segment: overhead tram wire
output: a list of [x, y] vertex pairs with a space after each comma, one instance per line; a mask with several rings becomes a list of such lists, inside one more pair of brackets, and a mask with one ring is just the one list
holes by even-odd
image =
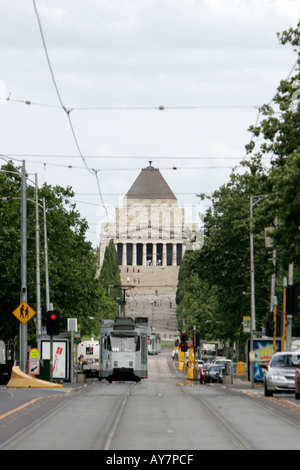
[[[260, 118], [262, 112], [263, 106], [259, 107], [257, 107], [258, 111], [254, 128], [255, 129], [258, 125]], [[288, 80], [289, 79], [296, 68], [298, 64], [298, 57], [295, 62], [287, 76], [286, 80]], [[238, 165], [233, 168], [233, 172], [234, 172], [239, 169], [242, 164], [245, 160], [248, 154], [248, 152], [247, 150], [243, 158]], [[270, 106], [272, 102], [273, 102], [276, 95], [276, 92], [272, 98], [271, 98], [267, 104], [267, 106]], [[253, 137], [250, 141], [250, 144], [253, 140]], [[252, 132], [253, 136], [255, 135], [254, 132]], [[271, 159], [273, 155], [272, 153], [271, 157]]]
[[[173, 160], [225, 160], [239, 160], [242, 158], [239, 156], [220, 156], [203, 154], [203, 155], [194, 156], [182, 155], [157, 155], [153, 156], [157, 161], [166, 159]], [[70, 158], [74, 159], [82, 157], [80, 155], [64, 154], [34, 154], [30, 153], [25, 154], [21, 153], [6, 153], [7, 157], [11, 157], [13, 160], [13, 157], [24, 157], [41, 158], [39, 157], [48, 158], [64, 158], [62, 159]], [[145, 155], [85, 155], [85, 159], [122, 159], [126, 160], [133, 159], [148, 159], [150, 155]], [[267, 156], [263, 156], [263, 158], [268, 158]]]
[[80, 147], [73, 125], [70, 115], [71, 109], [67, 109], [64, 104], [57, 85], [52, 67], [47, 49], [42, 27], [40, 19], [35, 0], [32, 0], [39, 27], [39, 29], [42, 41], [45, 54], [52, 80], [59, 100], [61, 107], [65, 112], [67, 116], [69, 124], [76, 146], [85, 166], [89, 173], [95, 175], [98, 189], [101, 200], [103, 207], [106, 211], [107, 219], [108, 221], [108, 215], [106, 206], [105, 206], [100, 186], [98, 175], [98, 171], [94, 170], [95, 169], [90, 169], [86, 162]]
[[[181, 167], [177, 166], [167, 167], [160, 167], [160, 170], [167, 171], [169, 170], [174, 171], [179, 171], [188, 170], [186, 171], [195, 170], [202, 170], [209, 169], [207, 170], [215, 169], [213, 170], [226, 169], [232, 169], [232, 166], [219, 166], [215, 165], [215, 166], [209, 165], [211, 166], [191, 166]], [[140, 168], [123, 167], [125, 168], [117, 167], [119, 168], [103, 168], [99, 170], [92, 169], [94, 175], [96, 176], [98, 185], [99, 186], [98, 174], [101, 170], [101, 172], [117, 172], [132, 171], [136, 171], [134, 172], [140, 171]], [[39, 161], [41, 162], [35, 162], [28, 160], [26, 162], [36, 165], [41, 165], [45, 166], [60, 167], [68, 169], [82, 170], [83, 167], [65, 164], [53, 163], [45, 162]], [[11, 160], [20, 161], [20, 160], [15, 158], [11, 158]]]
[[47, 49], [47, 48], [44, 36], [40, 19], [35, 0], [33, 0], [34, 9], [36, 14], [40, 32], [41, 37], [45, 54], [52, 80], [62, 109], [64, 110], [68, 118], [69, 123], [75, 142], [76, 146], [83, 161], [87, 169], [91, 174], [92, 172], [86, 164], [84, 156], [83, 156], [77, 139], [75, 133], [70, 116], [70, 112], [72, 111], [67, 109], [64, 104], [57, 85], [52, 67]]
[[124, 111], [131, 110], [135, 111], [152, 110], [164, 111], [171, 110], [222, 110], [235, 109], [239, 110], [244, 109], [255, 109], [260, 110], [262, 106], [251, 104], [238, 105], [232, 104], [215, 104], [186, 105], [172, 105], [168, 106], [162, 105], [156, 106], [158, 105], [149, 106], [145, 105], [137, 106], [130, 105], [116, 106], [111, 105], [105, 106], [72, 106], [68, 111], [61, 101], [61, 106], [53, 104], [36, 102], [31, 100], [19, 99], [12, 98], [10, 93], [6, 100], [7, 102], [18, 103], [28, 105], [60, 109], [62, 107], [68, 114], [72, 111]]

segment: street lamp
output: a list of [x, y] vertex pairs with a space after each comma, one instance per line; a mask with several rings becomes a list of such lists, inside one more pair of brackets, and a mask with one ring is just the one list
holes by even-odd
[[[253, 222], [253, 209], [254, 205], [261, 201], [264, 198], [268, 195], [252, 196], [251, 194], [250, 199], [250, 264], [251, 286], [251, 326], [250, 331], [251, 335], [250, 344], [251, 353], [253, 354], [253, 346], [254, 332], [256, 329], [256, 320], [255, 299], [255, 276], [254, 253], [254, 245]], [[251, 373], [250, 371], [251, 379], [251, 385], [254, 389], [254, 359], [255, 358], [251, 357]], [[258, 199], [255, 202], [254, 199]]]
[[[21, 182], [21, 286], [20, 303], [25, 302], [27, 303], [27, 201], [26, 197], [27, 191], [26, 178], [25, 163], [24, 159], [22, 163]], [[26, 372], [27, 358], [27, 346], [28, 342], [27, 327], [27, 323], [23, 324], [20, 321], [20, 367], [23, 372]]]
[[[21, 282], [20, 303], [25, 302], [27, 303], [27, 201], [26, 196], [27, 192], [26, 179], [25, 163], [24, 159], [22, 163], [21, 176]], [[23, 372], [26, 372], [27, 356], [27, 323], [24, 324], [20, 322], [19, 331], [20, 363], [20, 367]], [[0, 170], [2, 172], [15, 174], [20, 175], [20, 172], [16, 172], [7, 170]], [[13, 198], [3, 198], [4, 200], [8, 200]], [[2, 159], [6, 160], [1, 156]]]
[[[50, 309], [49, 274], [48, 269], [48, 245], [47, 232], [46, 209], [45, 198], [43, 198], [43, 204], [40, 204], [38, 198], [38, 185], [37, 174], [35, 174], [35, 200], [26, 197], [26, 177], [24, 172], [25, 188], [24, 193], [21, 193], [21, 245], [21, 275], [22, 279], [21, 290], [21, 304], [23, 301], [27, 302], [27, 219], [27, 201], [34, 203], [36, 207], [36, 225], [35, 229], [36, 233], [36, 300], [37, 306], [36, 319], [37, 317], [36, 331], [37, 337], [41, 335], [41, 297], [40, 292], [41, 288], [40, 277], [40, 236], [39, 213], [39, 207], [41, 207], [43, 211], [44, 223], [44, 245], [45, 267], [46, 291], [46, 308], [48, 312]], [[20, 332], [20, 360], [24, 353], [21, 353], [21, 344], [26, 343], [26, 347], [22, 346], [25, 354], [25, 347], [26, 349], [26, 359], [27, 357], [27, 333], [24, 329], [22, 336]], [[20, 199], [19, 197], [3, 197], [2, 200], [6, 201]], [[23, 358], [20, 362], [21, 370], [23, 370]], [[22, 185], [23, 183], [23, 173], [22, 175]], [[26, 293], [26, 301], [25, 298], [25, 291]]]

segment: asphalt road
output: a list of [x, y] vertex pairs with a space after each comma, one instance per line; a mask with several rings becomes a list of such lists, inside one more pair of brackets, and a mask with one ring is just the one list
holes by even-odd
[[15, 450], [78, 450], [137, 451], [142, 450], [161, 451], [237, 450], [300, 450], [300, 404], [292, 396], [284, 395], [266, 399], [263, 395], [263, 387], [257, 386], [253, 389], [241, 383], [233, 386], [220, 384], [204, 385], [186, 379], [186, 375], [172, 363], [170, 352], [163, 352], [158, 355], [149, 357], [149, 377], [137, 384], [129, 382], [117, 382], [110, 384], [105, 381], [87, 380], [85, 384], [66, 385], [63, 389], [0, 389], [0, 448]]

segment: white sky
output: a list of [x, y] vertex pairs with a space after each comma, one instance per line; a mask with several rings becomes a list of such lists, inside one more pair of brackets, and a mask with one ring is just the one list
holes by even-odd
[[[299, 20], [300, 0], [36, 0], [51, 65], [64, 106], [69, 110], [77, 140], [90, 172], [86, 167], [75, 144], [66, 112], [61, 108], [48, 66], [32, 0], [0, 0], [0, 119], [1, 127], [0, 154], [25, 161], [28, 173], [38, 173], [39, 186], [46, 182], [52, 185], [71, 186], [76, 194], [75, 200], [80, 213], [90, 224], [88, 235], [94, 246], [98, 246], [100, 225], [105, 219], [96, 179], [92, 169], [97, 170], [104, 203], [109, 209], [118, 206], [141, 170], [152, 158], [154, 167], [158, 167], [178, 199], [179, 205], [189, 207], [199, 204], [196, 193], [211, 193], [227, 182], [232, 168], [244, 158], [246, 145], [252, 137], [247, 129], [257, 121], [258, 107], [271, 100], [281, 79], [286, 78], [295, 64], [296, 56], [291, 47], [279, 45], [276, 33], [295, 26]], [[26, 105], [24, 101], [54, 106]], [[111, 221], [115, 211], [109, 210]], [[168, 108], [160, 112], [159, 105]]]

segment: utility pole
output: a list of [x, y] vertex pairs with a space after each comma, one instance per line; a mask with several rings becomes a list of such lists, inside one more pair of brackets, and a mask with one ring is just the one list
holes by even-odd
[[35, 198], [36, 220], [36, 295], [37, 309], [36, 313], [37, 317], [36, 316], [37, 322], [36, 327], [37, 339], [41, 334], [41, 293], [40, 270], [40, 236], [39, 217], [39, 213], [38, 190], [38, 177], [35, 173]]
[[[20, 303], [25, 302], [27, 303], [27, 195], [26, 178], [25, 163], [24, 159], [22, 163], [21, 182], [21, 284]], [[20, 368], [23, 372], [27, 372], [27, 323], [24, 324], [20, 323]]]
[[285, 351], [286, 333], [286, 305], [287, 287], [287, 279], [288, 278], [284, 277], [283, 282], [283, 311], [282, 330], [282, 344], [281, 351]]
[[[267, 195], [252, 196], [251, 194], [250, 199], [250, 274], [251, 296], [251, 318], [250, 341], [251, 357], [250, 371], [251, 385], [254, 389], [254, 356], [253, 352], [254, 338], [254, 333], [256, 330], [256, 320], [255, 297], [255, 276], [254, 253], [254, 243], [253, 220], [253, 209], [254, 205], [262, 200]], [[256, 201], [253, 200], [256, 199]]]
[[[286, 350], [289, 351], [291, 350], [292, 327], [292, 315], [287, 315], [286, 320], [287, 320], [286, 333]], [[289, 263], [288, 280], [288, 286], [292, 286], [293, 285], [293, 281], [294, 265], [292, 262], [290, 265]]]
[[[251, 294], [251, 316], [250, 329], [251, 327], [250, 334], [250, 351], [253, 355], [254, 332], [256, 328], [256, 322], [255, 315], [256, 317], [255, 306], [255, 283], [254, 252], [254, 245], [253, 222], [253, 197], [251, 194], [250, 199], [250, 272]], [[250, 363], [250, 373], [251, 387], [254, 388], [254, 359], [252, 356]]]
[[45, 272], [46, 292], [46, 311], [50, 311], [50, 299], [49, 278], [48, 257], [48, 241], [47, 232], [46, 211], [46, 202], [44, 197], [43, 200], [43, 207], [44, 227], [44, 243], [45, 263]]

